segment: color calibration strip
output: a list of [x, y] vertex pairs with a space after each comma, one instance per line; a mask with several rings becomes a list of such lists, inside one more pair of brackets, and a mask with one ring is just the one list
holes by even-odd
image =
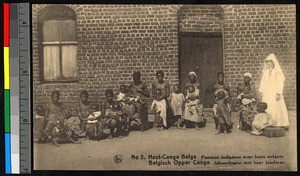
[[9, 42], [10, 36], [10, 6], [8, 3], [4, 3], [3, 6], [3, 13], [4, 30], [3, 28], [4, 34], [4, 41], [3, 39], [4, 45], [4, 96], [4, 122], [5, 142], [5, 171], [7, 174], [11, 174], [12, 167], [11, 164], [11, 140], [10, 119], [10, 65], [9, 48], [10, 40]]
[[4, 119], [5, 141], [5, 174], [31, 174], [31, 119], [30, 84], [30, 38], [29, 3], [3, 3], [4, 35], [4, 80]]
[[19, 138], [20, 134], [19, 121], [20, 117], [19, 112], [19, 51], [19, 42], [18, 35], [19, 31], [18, 14], [18, 4], [16, 3], [11, 3], [10, 6], [10, 56], [9, 54], [10, 60], [10, 102], [11, 110], [10, 108], [11, 134], [11, 156], [12, 172], [13, 174], [20, 173], [20, 142]]

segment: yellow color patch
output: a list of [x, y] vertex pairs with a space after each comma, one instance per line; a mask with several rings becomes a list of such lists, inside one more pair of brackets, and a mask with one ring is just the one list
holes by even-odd
[[9, 51], [9, 47], [4, 47], [4, 89], [10, 89], [10, 64]]

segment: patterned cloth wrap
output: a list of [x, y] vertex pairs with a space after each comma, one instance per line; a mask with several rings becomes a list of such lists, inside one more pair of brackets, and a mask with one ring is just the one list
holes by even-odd
[[[116, 126], [117, 124], [121, 124], [125, 122], [125, 118], [124, 114], [120, 111], [115, 112], [113, 111], [108, 110], [107, 115], [101, 117], [97, 119], [99, 121], [95, 123], [89, 123], [85, 124], [85, 126], [86, 136], [90, 138], [88, 139], [93, 139], [99, 137], [105, 133], [105, 130]], [[117, 123], [114, 123], [115, 122]]]
[[100, 135], [103, 130], [103, 123], [102, 123], [98, 121], [99, 122], [93, 123], [86, 123], [85, 126], [86, 136], [90, 139], [94, 138]]
[[113, 119], [117, 121], [118, 122], [123, 122], [125, 121], [125, 117], [123, 112], [121, 110], [115, 111], [114, 111], [110, 109], [108, 109], [106, 113], [106, 114], [108, 114], [103, 117], [107, 119], [106, 122], [108, 124], [110, 124]]
[[243, 131], [247, 131], [252, 130], [252, 123], [254, 119], [254, 117], [257, 113], [256, 111], [252, 111], [246, 108], [244, 108], [240, 111], [239, 118], [239, 129]]
[[[198, 115], [202, 117], [203, 115], [203, 106], [197, 98], [196, 100], [188, 102], [187, 105], [190, 106], [191, 109], [194, 105], [196, 110], [196, 111]], [[192, 114], [190, 115], [193, 115], [193, 111], [188, 111]]]
[[132, 119], [136, 119], [139, 118], [139, 114], [137, 106], [139, 105], [137, 104], [141, 104], [140, 100], [142, 100], [135, 97], [128, 97], [121, 102], [124, 104], [121, 104], [121, 108], [122, 112], [128, 116], [128, 117]]
[[50, 135], [50, 138], [55, 139], [56, 139], [56, 141], [61, 143], [68, 142], [71, 138], [73, 139], [77, 138], [75, 136], [74, 130], [73, 132], [71, 124], [68, 121], [63, 118], [63, 115], [60, 115], [53, 119], [48, 122], [45, 130], [49, 130], [49, 133], [51, 130], [51, 133], [49, 134], [48, 132], [48, 136]]

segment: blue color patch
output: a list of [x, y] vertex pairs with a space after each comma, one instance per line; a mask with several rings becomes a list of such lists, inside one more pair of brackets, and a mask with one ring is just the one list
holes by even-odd
[[5, 133], [5, 173], [7, 174], [11, 174], [11, 168], [12, 170], [11, 163], [11, 134], [9, 133]]

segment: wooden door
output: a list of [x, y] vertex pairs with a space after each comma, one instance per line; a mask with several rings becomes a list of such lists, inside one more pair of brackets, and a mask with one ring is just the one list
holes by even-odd
[[223, 70], [223, 46], [222, 35], [218, 33], [213, 35], [211, 34], [195, 33], [183, 33], [180, 37], [180, 43], [179, 47], [180, 53], [180, 83], [182, 92], [186, 93], [184, 86], [188, 81], [188, 72], [192, 71], [196, 72], [198, 81], [200, 82], [201, 88], [202, 101], [205, 108], [212, 108], [213, 104], [213, 94], [212, 89], [214, 85], [217, 81], [217, 73]]

